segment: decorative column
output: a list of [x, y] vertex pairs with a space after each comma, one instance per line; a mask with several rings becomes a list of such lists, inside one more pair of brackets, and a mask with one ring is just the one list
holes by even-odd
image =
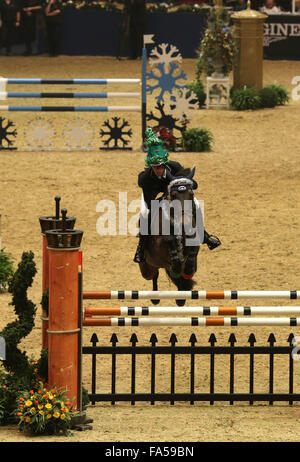
[[[40, 225], [43, 238], [43, 258], [42, 281], [42, 287], [43, 299], [46, 294], [47, 290], [49, 286], [49, 266], [48, 245], [45, 233], [47, 230], [58, 229], [62, 229], [62, 216], [60, 216], [60, 203], [61, 197], [56, 195], [55, 200], [55, 216], [44, 216], [39, 218]], [[47, 333], [48, 325], [48, 313], [43, 306], [42, 313], [42, 348], [45, 349], [48, 347], [48, 337]], [[73, 229], [75, 224], [76, 218], [74, 217], [66, 217], [66, 225], [68, 229]]]
[[81, 318], [79, 298], [78, 255], [81, 243], [83, 232], [66, 228], [66, 210], [62, 209], [63, 218], [62, 228], [45, 231], [48, 245], [49, 263], [49, 311], [48, 342], [48, 382], [50, 386], [56, 386], [65, 390], [70, 401], [72, 401], [75, 409], [79, 409], [81, 400], [80, 365], [81, 352], [79, 348], [81, 331]]
[[62, 229], [52, 229], [45, 232], [48, 245], [49, 265], [49, 311], [48, 342], [48, 382], [50, 387], [55, 386], [65, 391], [73, 406], [73, 411], [77, 411], [72, 417], [72, 428], [80, 430], [88, 430], [93, 428], [89, 425], [93, 420], [86, 417], [82, 402], [82, 281], [79, 273], [80, 259], [80, 249], [83, 231], [67, 229], [67, 210], [62, 208]]
[[231, 18], [233, 19], [234, 29], [234, 36], [237, 41], [238, 55], [237, 62], [234, 67], [233, 78], [233, 85], [234, 89], [239, 89], [245, 87], [254, 87], [259, 91], [263, 85], [263, 46], [264, 22], [267, 17], [267, 15], [251, 9], [251, 5], [250, 0], [248, 0], [247, 9], [236, 13], [232, 14]]

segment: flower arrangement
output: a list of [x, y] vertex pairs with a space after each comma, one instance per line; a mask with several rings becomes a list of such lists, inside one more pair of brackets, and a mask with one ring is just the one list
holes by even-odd
[[174, 151], [176, 148], [176, 139], [171, 130], [166, 127], [162, 126], [161, 126], [153, 128], [153, 129], [156, 133], [157, 137], [162, 140], [163, 140], [163, 147], [168, 150]]
[[211, 7], [205, 3], [201, 4], [195, 3], [181, 3], [183, 4], [175, 5], [170, 5], [168, 9], [169, 14], [170, 13], [182, 12], [191, 13], [199, 13], [201, 14], [206, 13], [209, 11]]
[[183, 12], [200, 13], [207, 12], [210, 7], [208, 5], [195, 3], [187, 3], [179, 4], [175, 2], [147, 2], [146, 8], [150, 12], [155, 12], [157, 11], [170, 13]]
[[[159, 12], [172, 13], [181, 12], [202, 13], [206, 13], [210, 8], [210, 6], [205, 4], [189, 4], [178, 4], [178, 2], [171, 2], [167, 1], [163, 2], [155, 2], [146, 2], [146, 8], [148, 12]], [[62, 8], [67, 9], [81, 10], [84, 9], [94, 9], [106, 11], [118, 11], [122, 10], [124, 6], [122, 0], [116, 1], [83, 0], [67, 0], [62, 3]]]
[[77, 10], [90, 9], [94, 9], [106, 11], [117, 11], [121, 9], [122, 9], [122, 5], [117, 4], [110, 1], [100, 1], [94, 0], [90, 1], [86, 0], [67, 0], [67, 1], [63, 3], [63, 9], [72, 9]]
[[219, 7], [211, 9], [207, 19], [207, 29], [206, 29], [198, 50], [198, 57], [196, 66], [197, 70], [197, 80], [199, 80], [202, 73], [210, 76], [214, 71], [227, 76], [233, 67], [237, 53], [236, 44], [231, 32], [229, 24], [230, 20], [229, 13], [225, 10]]
[[40, 381], [40, 386], [36, 391], [32, 390], [23, 392], [18, 398], [17, 405], [16, 416], [19, 420], [18, 424], [20, 431], [38, 434], [62, 434], [67, 435], [71, 424], [71, 414], [70, 409], [72, 403], [65, 398], [65, 393], [55, 387], [50, 390], [45, 389]]
[[167, 12], [169, 8], [169, 7], [168, 3], [162, 2], [153, 3], [149, 2], [146, 6], [147, 11], [152, 12]]

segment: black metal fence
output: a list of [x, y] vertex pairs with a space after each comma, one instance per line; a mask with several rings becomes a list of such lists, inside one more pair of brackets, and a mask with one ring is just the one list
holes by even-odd
[[[249, 402], [250, 406], [255, 402], [267, 402], [271, 405], [275, 402], [287, 402], [291, 405], [296, 401], [300, 401], [300, 393], [294, 393], [294, 360], [292, 355], [294, 334], [289, 335], [286, 346], [275, 346], [276, 340], [274, 334], [270, 334], [266, 346], [255, 346], [256, 340], [254, 334], [250, 335], [248, 341], [249, 345], [243, 346], [236, 346], [236, 338], [234, 334], [229, 335], [228, 346], [220, 346], [216, 345], [217, 340], [214, 334], [210, 335], [207, 346], [198, 346], [195, 334], [191, 334], [188, 346], [178, 346], [177, 335], [171, 334], [169, 346], [158, 346], [156, 334], [152, 334], [149, 347], [137, 345], [138, 341], [136, 334], [131, 335], [130, 346], [118, 346], [118, 340], [116, 333], [112, 335], [109, 346], [98, 346], [99, 341], [95, 333], [91, 338], [91, 346], [83, 346], [82, 351], [83, 355], [91, 355], [92, 389], [89, 397], [92, 404], [100, 401], [114, 404], [118, 401], [129, 402], [133, 405], [140, 400], [154, 404], [158, 401], [169, 402], [173, 404], [177, 401], [185, 401], [193, 404], [197, 401], [209, 402], [212, 406], [215, 402], [228, 402], [232, 404], [238, 401]], [[195, 360], [197, 355], [209, 355], [209, 389], [207, 393], [195, 393]], [[111, 389], [109, 393], [96, 393], [97, 373], [101, 376], [101, 370], [97, 369], [98, 365], [96, 360], [98, 355], [109, 355], [111, 359]], [[169, 392], [165, 393], [156, 392], [156, 360], [159, 355], [168, 355], [170, 363], [170, 373]], [[217, 378], [215, 372], [216, 355], [226, 355], [229, 360], [229, 392], [215, 393], [215, 385]], [[117, 358], [120, 354], [130, 356], [130, 393], [117, 393]], [[188, 355], [189, 361], [189, 390], [184, 393], [176, 393], [175, 389], [176, 375], [175, 376], [176, 366], [179, 355]], [[150, 382], [148, 386], [148, 392], [136, 393], [136, 377], [138, 369], [136, 358], [140, 355], [148, 355], [150, 359]], [[268, 392], [264, 393], [255, 393], [255, 360], [258, 355], [266, 355], [268, 359], [268, 382], [267, 386]], [[249, 374], [247, 379], [248, 393], [235, 393], [235, 358], [239, 355], [244, 355], [243, 360], [248, 361], [249, 367]], [[274, 391], [275, 355], [285, 355], [288, 371], [279, 381], [285, 381], [288, 393], [278, 393]]]

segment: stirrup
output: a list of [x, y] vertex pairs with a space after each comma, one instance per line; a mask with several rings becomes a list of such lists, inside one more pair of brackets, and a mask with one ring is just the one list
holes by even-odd
[[220, 240], [217, 236], [212, 235], [208, 235], [206, 240], [205, 242], [210, 250], [212, 250], [221, 245], [221, 241]]

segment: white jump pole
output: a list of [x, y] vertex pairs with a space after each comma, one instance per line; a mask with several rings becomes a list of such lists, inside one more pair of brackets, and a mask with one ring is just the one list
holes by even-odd
[[158, 307], [112, 307], [105, 306], [101, 307], [84, 307], [84, 318], [99, 316], [147, 316], [159, 315], [160, 316], [175, 315], [214, 316], [230, 316], [273, 315], [290, 315], [300, 315], [300, 306], [295, 307], [285, 306], [266, 306], [244, 307], [240, 306], [224, 307]]
[[117, 317], [115, 318], [103, 318], [99, 319], [88, 318], [83, 321], [83, 326], [99, 326], [103, 327], [108, 326], [120, 327], [129, 326], [133, 327], [142, 326], [191, 326], [195, 327], [210, 326], [289, 326], [300, 326], [300, 318], [289, 318], [285, 317], [279, 318], [251, 318], [246, 317], [242, 318], [236, 317], [187, 317], [165, 318], [141, 317]]
[[208, 291], [204, 290], [194, 291], [148, 291], [128, 290], [130, 291], [122, 290], [117, 291], [103, 290], [97, 291], [83, 291], [83, 299], [120, 299], [130, 299], [134, 300], [141, 299], [196, 299], [226, 299], [255, 298], [274, 298], [295, 299], [300, 298], [300, 291], [294, 290], [279, 291], [249, 290], [242, 291], [238, 290], [220, 290]]

